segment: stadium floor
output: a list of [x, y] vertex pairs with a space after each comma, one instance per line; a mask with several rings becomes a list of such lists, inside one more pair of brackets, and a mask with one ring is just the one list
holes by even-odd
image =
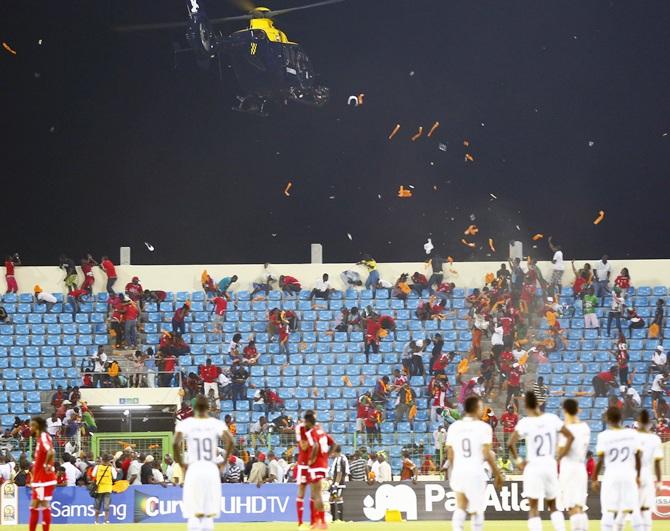
[[[438, 526], [446, 531], [451, 528], [448, 522], [420, 522], [383, 523], [363, 522], [346, 522], [346, 531], [369, 530], [373, 528], [377, 531], [395, 530], [401, 527], [405, 529], [409, 528], [413, 531], [434, 531]], [[115, 524], [102, 527], [114, 531], [185, 531], [186, 524]], [[234, 526], [244, 531], [297, 531], [297, 525], [290, 523], [238, 523]], [[526, 530], [526, 521], [490, 521], [485, 524], [485, 529], [510, 531]], [[653, 531], [670, 531], [670, 521], [666, 522], [655, 521], [653, 525]], [[54, 531], [61, 529], [83, 529], [91, 526], [85, 525], [52, 525]], [[600, 529], [600, 521], [590, 521], [589, 531], [596, 531]], [[229, 530], [233, 524], [216, 524], [216, 530]], [[330, 529], [345, 529], [345, 524], [330, 525]], [[19, 531], [23, 531], [29, 528], [25, 525], [11, 528]], [[545, 520], [543, 529], [548, 530], [552, 529], [549, 522]], [[633, 529], [628, 522], [624, 530]], [[468, 522], [465, 529], [470, 529]]]

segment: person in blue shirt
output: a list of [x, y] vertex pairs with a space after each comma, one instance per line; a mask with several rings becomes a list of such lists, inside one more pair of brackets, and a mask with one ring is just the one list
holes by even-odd
[[226, 297], [226, 299], [230, 300], [230, 297], [227, 293], [227, 291], [231, 285], [237, 281], [238, 279], [237, 275], [234, 275], [230, 277], [225, 277], [220, 280], [218, 284], [218, 288], [221, 294]]

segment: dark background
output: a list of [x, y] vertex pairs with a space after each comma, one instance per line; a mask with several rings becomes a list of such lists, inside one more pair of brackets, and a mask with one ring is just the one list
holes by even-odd
[[[119, 34], [109, 28], [119, 24], [178, 21], [185, 16], [181, 0], [94, 0], [61, 2], [1, 0], [0, 37], [17, 51], [16, 57], [0, 48], [0, 110], [2, 118], [2, 253], [19, 251], [25, 263], [52, 264], [63, 250], [76, 258], [86, 252], [116, 256], [119, 245], [131, 245], [134, 263], [307, 262], [310, 242], [323, 242], [326, 261], [352, 262], [368, 251], [380, 261], [419, 260], [423, 255], [423, 243], [430, 234], [438, 249], [458, 260], [489, 258], [487, 238], [495, 237], [498, 260], [504, 257], [509, 239], [521, 239], [528, 250], [532, 233], [553, 234], [564, 246], [566, 258], [592, 258], [608, 252], [612, 257], [657, 258], [670, 256], [666, 205], [670, 157], [670, 71], [670, 1], [620, 2], [569, 0], [413, 0], [357, 0], [277, 18], [277, 25], [304, 46], [333, 95], [323, 110], [291, 105], [264, 119], [231, 111], [235, 91], [228, 71], [222, 84], [214, 72], [202, 72], [185, 56], [175, 71], [171, 43], [184, 40], [178, 31]], [[224, 0], [200, 0], [212, 17], [240, 13]], [[480, 230], [475, 251], [459, 243], [473, 213]], [[426, 131], [436, 120], [442, 124], [432, 139], [408, 140], [421, 124]], [[263, 5], [279, 9], [306, 3], [298, 0], [270, 0]], [[365, 92], [364, 106], [347, 108], [348, 96]], [[409, 200], [395, 197], [400, 184], [415, 187]], [[386, 139], [396, 122], [403, 126], [392, 142]], [[544, 241], [531, 254], [549, 256]], [[606, 220], [596, 227], [592, 222], [602, 208]], [[294, 182], [290, 198], [282, 194], [288, 181]], [[238, 24], [223, 26], [225, 32], [242, 28]], [[471, 164], [464, 161], [466, 151], [476, 158]], [[156, 247], [152, 254], [144, 247], [145, 241]]]

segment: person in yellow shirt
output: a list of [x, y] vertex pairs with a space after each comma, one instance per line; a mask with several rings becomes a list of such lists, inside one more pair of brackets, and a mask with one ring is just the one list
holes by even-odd
[[362, 259], [358, 264], [365, 266], [368, 270], [369, 274], [367, 279], [365, 283], [365, 288], [374, 290], [379, 280], [379, 272], [377, 268], [377, 263], [375, 259], [368, 255], [364, 255]]
[[97, 524], [100, 512], [103, 512], [103, 522], [109, 524], [109, 510], [113, 483], [116, 479], [117, 475], [116, 469], [112, 466], [109, 454], [104, 454], [101, 459], [101, 464], [96, 465], [93, 470], [92, 476], [92, 480], [97, 485], [95, 502], [94, 506], [95, 512], [94, 523]]

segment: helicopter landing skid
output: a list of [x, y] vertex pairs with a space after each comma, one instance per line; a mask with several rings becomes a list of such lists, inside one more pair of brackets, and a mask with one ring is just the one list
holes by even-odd
[[244, 97], [240, 96], [237, 97], [239, 103], [231, 108], [235, 111], [252, 114], [263, 117], [269, 116], [268, 106], [270, 102], [263, 98], [253, 95]]

